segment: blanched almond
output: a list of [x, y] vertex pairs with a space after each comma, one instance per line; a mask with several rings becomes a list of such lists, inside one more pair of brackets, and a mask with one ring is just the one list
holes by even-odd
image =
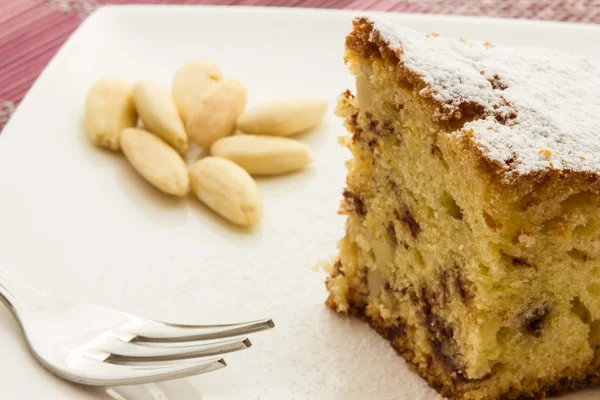
[[127, 81], [119, 78], [104, 78], [95, 83], [90, 89], [85, 99], [84, 114], [85, 125], [87, 133], [93, 144], [113, 150], [120, 150], [120, 134], [123, 129], [136, 126], [137, 120], [137, 114], [133, 102], [132, 91], [133, 85]]
[[202, 96], [216, 83], [222, 79], [222, 73], [218, 66], [210, 61], [202, 60], [193, 60], [183, 65], [176, 71], [172, 85], [172, 94], [182, 120], [186, 122], [191, 111], [199, 102]]
[[170, 93], [160, 84], [156, 82], [148, 80], [140, 80], [135, 83], [133, 90], [133, 96], [136, 108], [141, 118], [146, 129], [160, 137], [178, 151], [183, 153], [187, 151], [189, 147], [187, 136], [176, 106]]
[[181, 197], [186, 195], [189, 190], [189, 178], [186, 166], [182, 158], [175, 150], [162, 140], [156, 136], [143, 130], [134, 128], [127, 128], [121, 134], [121, 147], [125, 155], [134, 168], [150, 183], [162, 191], [166, 193]]
[[247, 89], [239, 80], [228, 79], [220, 82], [213, 86], [200, 101], [198, 105], [192, 109], [187, 122], [187, 131], [191, 140], [200, 146], [208, 148], [217, 140], [223, 137], [231, 135], [235, 131], [236, 119], [245, 108], [247, 99]]
[[263, 210], [261, 195], [255, 182], [247, 172], [235, 163], [226, 159], [215, 157], [207, 157], [195, 163], [190, 170], [190, 180], [192, 189], [198, 199], [225, 218], [238, 225], [253, 225], [261, 219]]
[[242, 131], [249, 134], [289, 136], [309, 129], [317, 125], [326, 113], [328, 105], [326, 100], [317, 98], [290, 98], [266, 103], [247, 110], [241, 114], [237, 121], [237, 127]]
[[252, 175], [270, 175], [286, 173], [304, 168], [310, 163], [310, 156], [309, 147], [305, 144], [293, 139], [283, 137], [248, 135], [236, 135], [223, 138], [214, 143], [211, 149], [211, 155], [228, 159], [239, 165]]

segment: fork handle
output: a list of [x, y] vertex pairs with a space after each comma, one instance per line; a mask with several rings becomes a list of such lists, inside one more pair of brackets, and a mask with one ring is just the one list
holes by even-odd
[[8, 273], [3, 271], [0, 268], [0, 301], [5, 304], [12, 313], [15, 313], [15, 299], [13, 295], [14, 282], [12, 277]]

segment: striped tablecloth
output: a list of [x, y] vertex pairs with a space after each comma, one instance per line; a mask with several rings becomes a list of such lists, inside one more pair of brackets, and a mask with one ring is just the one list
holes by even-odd
[[203, 4], [330, 8], [361, 9], [418, 13], [452, 14], [553, 20], [592, 23], [600, 23], [600, 0], [227, 0], [221, 1], [199, 0], [0, 0], [0, 132], [31, 85], [42, 70], [62, 44], [81, 22], [87, 16], [100, 6], [108, 4]]

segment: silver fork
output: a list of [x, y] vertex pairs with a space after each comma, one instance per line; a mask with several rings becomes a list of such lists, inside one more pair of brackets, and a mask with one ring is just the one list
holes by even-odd
[[104, 307], [76, 303], [58, 299], [14, 280], [10, 275], [0, 269], [0, 299], [10, 310], [19, 322], [30, 350], [37, 360], [52, 373], [64, 379], [81, 384], [97, 386], [111, 386], [140, 384], [175, 379], [217, 370], [226, 366], [223, 354], [248, 348], [251, 344], [245, 335], [275, 327], [273, 321], [269, 319], [226, 325], [179, 325], [146, 319]]

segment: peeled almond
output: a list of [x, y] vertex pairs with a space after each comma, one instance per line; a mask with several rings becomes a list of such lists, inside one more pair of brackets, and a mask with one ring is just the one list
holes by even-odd
[[290, 138], [271, 136], [243, 135], [236, 135], [223, 138], [214, 143], [211, 149], [211, 155], [228, 159], [239, 165], [252, 175], [271, 175], [287, 173], [305, 168], [310, 162], [310, 153], [309, 148], [306, 144]]
[[140, 80], [135, 83], [133, 90], [134, 103], [146, 129], [158, 136], [178, 151], [182, 153], [188, 151], [189, 147], [187, 136], [176, 106], [174, 101], [169, 91], [160, 84], [156, 82], [148, 80]]
[[228, 136], [234, 133], [237, 119], [244, 109], [246, 105], [247, 97], [247, 89], [240, 81], [232, 79], [228, 79], [220, 82], [213, 86], [204, 96], [191, 112], [187, 121], [187, 131], [191, 140], [200, 146], [208, 149], [214, 142], [223, 137]]
[[207, 157], [195, 163], [190, 170], [190, 181], [192, 189], [198, 199], [222, 216], [232, 222], [239, 225], [252, 225], [256, 223], [262, 218], [263, 206], [259, 190], [255, 182], [247, 172], [235, 163], [226, 159], [215, 157]]
[[85, 99], [84, 114], [85, 125], [88, 136], [94, 145], [114, 150], [120, 150], [120, 134], [123, 129], [130, 127], [135, 127], [137, 122], [137, 114], [134, 105], [132, 93], [133, 85], [124, 79], [116, 78], [104, 78], [95, 83], [90, 89]]
[[193, 60], [183, 65], [176, 71], [172, 85], [172, 94], [180, 116], [185, 124], [191, 111], [199, 102], [202, 96], [219, 81], [222, 79], [222, 73], [218, 66], [212, 62], [204, 60]]
[[189, 178], [187, 169], [185, 163], [182, 158], [175, 150], [162, 140], [156, 136], [143, 130], [134, 128], [127, 128], [121, 134], [121, 147], [123, 152], [128, 160], [135, 169], [141, 175], [150, 183], [165, 193], [181, 197], [185, 196], [189, 190]]
[[296, 134], [309, 129], [315, 126], [321, 121], [327, 110], [328, 105], [326, 100], [317, 98], [290, 98], [266, 103], [247, 110], [241, 114], [237, 121], [237, 127], [242, 131], [249, 134], [262, 135], [270, 135], [287, 136]]

